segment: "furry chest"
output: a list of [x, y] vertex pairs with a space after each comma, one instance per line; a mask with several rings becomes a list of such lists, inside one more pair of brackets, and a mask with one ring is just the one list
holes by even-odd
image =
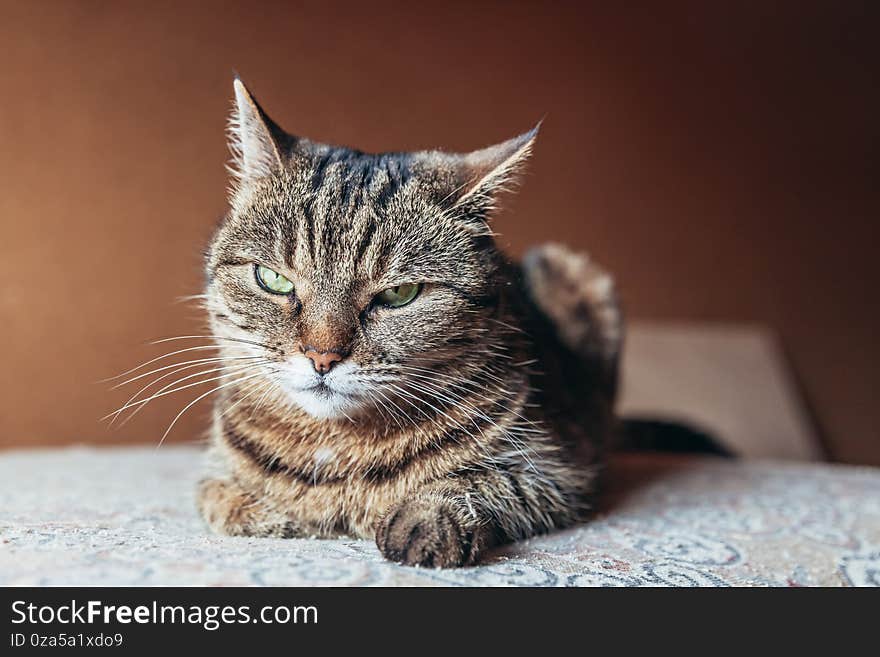
[[410, 496], [437, 472], [427, 464], [398, 470], [340, 467], [340, 453], [327, 447], [309, 451], [307, 457], [295, 458], [290, 454], [283, 456], [262, 451], [260, 444], [245, 436], [227, 432], [216, 440], [226, 462], [232, 464], [236, 479], [245, 489], [278, 514], [302, 526], [304, 533], [322, 537], [346, 535], [372, 539], [377, 522], [391, 505]]

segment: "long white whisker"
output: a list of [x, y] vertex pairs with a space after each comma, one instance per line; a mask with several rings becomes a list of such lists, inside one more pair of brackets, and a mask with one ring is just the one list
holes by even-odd
[[208, 301], [209, 299], [208, 295], [204, 294], [197, 294], [193, 295], [189, 295], [179, 296], [175, 299], [175, 302], [180, 303], [184, 303], [192, 301]]
[[265, 401], [268, 396], [272, 391], [274, 387], [269, 386], [261, 397], [257, 401], [250, 413], [249, 420], [253, 420], [254, 416], [259, 409]]
[[[203, 381], [199, 381], [166, 391], [156, 393], [144, 399], [136, 401], [130, 404], [125, 405], [116, 411], [105, 416], [100, 420], [104, 420], [112, 416], [117, 415], [121, 412], [129, 408], [145, 404], [159, 397], [169, 395], [194, 386], [200, 385], [225, 378], [226, 374], [211, 378]], [[242, 366], [242, 368], [255, 366], [257, 364], [249, 364], [246, 366]]]
[[425, 400], [415, 395], [411, 395], [401, 388], [393, 384], [386, 384], [401, 394], [412, 397], [421, 403], [424, 404], [430, 408], [435, 412], [442, 415], [452, 422], [473, 439], [476, 440], [476, 437], [467, 430], [461, 423], [440, 409], [437, 408]]
[[219, 348], [215, 345], [199, 345], [164, 354], [143, 363], [120, 374], [100, 381], [101, 383], [113, 381], [128, 375], [149, 365], [160, 360], [171, 357], [178, 354], [192, 351], [205, 350], [216, 350]]
[[[431, 421], [437, 419], [432, 417], [423, 409], [418, 405], [424, 403], [424, 400], [416, 396], [410, 394], [393, 384], [386, 382], [385, 385], [390, 388], [394, 389], [399, 395], [402, 395], [417, 402], [409, 401], [409, 404], [419, 412], [426, 420]], [[415, 422], [413, 426], [417, 426]], [[424, 404], [429, 406], [429, 404]]]
[[[227, 365], [198, 372], [182, 377], [162, 387], [149, 397], [142, 400], [146, 402], [164, 395], [160, 394], [172, 387], [178, 385], [184, 381], [194, 378], [218, 372], [224, 372], [224, 376], [234, 373], [244, 371], [251, 368], [265, 364], [270, 361], [263, 361], [254, 363]], [[140, 393], [156, 383], [161, 379], [174, 373], [169, 373], [150, 383], [129, 399], [123, 407], [114, 413], [110, 426], [126, 408], [131, 408], [141, 403], [139, 402], [132, 403]], [[142, 404], [138, 408], [129, 415], [120, 426], [123, 426], [129, 421], [141, 410], [146, 406]], [[208, 379], [191, 385], [198, 385], [202, 383], [206, 383], [217, 379]], [[191, 386], [184, 386], [171, 392], [175, 392]]]
[[193, 339], [204, 339], [236, 342], [260, 347], [275, 351], [275, 348], [265, 344], [254, 341], [237, 338], [212, 335], [185, 335], [181, 336], [174, 336], [152, 341], [148, 344], [154, 345], [174, 341]]
[[[529, 468], [537, 472], [537, 469], [528, 454], [529, 451], [533, 451], [529, 445], [515, 436], [512, 431], [501, 426], [492, 418], [481, 413], [482, 417], [500, 432], [499, 438], [512, 445], [524, 460]], [[532, 426], [534, 423], [516, 412], [497, 401], [485, 398], [500, 406], [514, 416], [523, 420]], [[516, 427], [516, 431], [530, 432], [535, 430], [524, 427]], [[464, 405], [464, 400], [459, 398], [460, 404], [453, 404], [466, 410], [468, 407]], [[408, 387], [418, 390], [411, 382]], [[478, 427], [481, 434], [485, 437], [483, 430]], [[422, 388], [421, 392], [431, 392]], [[471, 408], [474, 412], [479, 412], [478, 409]], [[441, 395], [433, 393], [439, 397]]]
[[[489, 440], [482, 428], [475, 424], [475, 426], [484, 440], [482, 442], [464, 426], [456, 420], [442, 411], [437, 411], [450, 420], [473, 440], [471, 446], [478, 450], [486, 460], [485, 463], [491, 467], [497, 469], [497, 467], [494, 463], [494, 457], [489, 449]], [[415, 387], [412, 384], [407, 382], [402, 384], [415, 391], [422, 392], [429, 392]], [[506, 431], [490, 418], [485, 419], [494, 427], [498, 429], [502, 432]], [[422, 403], [428, 403], [421, 399]]]
[[[223, 410], [220, 414], [219, 418], [222, 418], [229, 414], [235, 408], [240, 404], [249, 398], [256, 393], [260, 392], [260, 388], [258, 384], [257, 386], [252, 386], [252, 389], [248, 391], [245, 395], [229, 406]], [[271, 381], [269, 389], [271, 390]]]
[[[418, 425], [413, 418], [391, 399], [387, 396], [378, 388], [374, 388], [373, 391], [380, 396], [383, 400], [396, 408], [402, 416], [412, 424], [414, 428], [418, 429]], [[401, 431], [402, 431], [406, 428], [401, 423], [397, 415], [392, 412], [391, 415], [393, 416]]]
[[[512, 414], [521, 420], [531, 425], [536, 425], [535, 421], [524, 416], [510, 408], [499, 400], [495, 400], [467, 387], [466, 384], [475, 385], [474, 383], [466, 380], [462, 383], [456, 382], [450, 378], [445, 384], [461, 390], [469, 395], [473, 395], [491, 403]], [[415, 372], [411, 372], [406, 375], [430, 382], [435, 386], [436, 377], [430, 377]], [[498, 391], [503, 393], [512, 394], [510, 391], [502, 390]], [[408, 369], [405, 365], [403, 369]], [[464, 401], [463, 397], [460, 401]]]
[[157, 451], [162, 445], [164, 441], [176, 423], [185, 412], [199, 401], [211, 394], [231, 385], [238, 384], [249, 379], [265, 375], [261, 372], [253, 374], [230, 381], [220, 385], [207, 392], [200, 395], [195, 399], [189, 403], [179, 412], [166, 430], [156, 447]]
[[235, 357], [214, 357], [185, 361], [164, 366], [141, 374], [114, 385], [109, 389], [114, 390], [140, 379], [166, 370], [181, 366], [187, 366], [180, 369], [188, 369], [203, 364], [238, 360], [259, 359], [263, 357], [259, 356], [237, 356]]

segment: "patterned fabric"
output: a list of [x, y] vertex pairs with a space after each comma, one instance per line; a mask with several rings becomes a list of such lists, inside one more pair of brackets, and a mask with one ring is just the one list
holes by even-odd
[[194, 510], [193, 492], [200, 466], [200, 451], [191, 447], [165, 447], [160, 450], [140, 448], [7, 452], [0, 455], [0, 585], [300, 585], [609, 586], [880, 585], [880, 470], [843, 466], [638, 456], [620, 457], [608, 470], [609, 489], [594, 520], [581, 526], [504, 548], [479, 567], [456, 570], [413, 569], [385, 562], [370, 541], [297, 539], [292, 540], [219, 537], [209, 534]]

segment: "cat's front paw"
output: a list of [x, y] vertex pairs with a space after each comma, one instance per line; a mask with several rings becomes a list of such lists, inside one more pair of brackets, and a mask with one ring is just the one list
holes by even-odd
[[234, 482], [218, 479], [210, 479], [200, 482], [197, 493], [197, 503], [202, 516], [213, 531], [219, 534], [237, 536], [291, 538], [302, 534], [298, 525], [282, 515], [267, 508], [265, 504], [240, 488]]
[[418, 498], [392, 506], [377, 525], [376, 543], [383, 556], [392, 561], [406, 565], [445, 568], [468, 565], [476, 559], [481, 548], [483, 531], [482, 527], [469, 527], [452, 506], [440, 500]]

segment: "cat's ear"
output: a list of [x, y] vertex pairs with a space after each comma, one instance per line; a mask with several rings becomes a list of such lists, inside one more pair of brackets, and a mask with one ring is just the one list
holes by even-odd
[[269, 118], [237, 75], [234, 80], [234, 106], [229, 119], [228, 132], [229, 147], [232, 154], [232, 159], [229, 170], [237, 182], [252, 180], [268, 176], [282, 166], [284, 149], [287, 141], [287, 134]]
[[455, 156], [455, 174], [453, 178], [453, 187], [448, 194], [447, 201], [454, 216], [459, 217], [478, 231], [486, 230], [487, 220], [495, 206], [498, 194], [508, 189], [515, 184], [527, 159], [530, 155], [540, 127], [540, 123], [530, 131], [498, 144], [469, 153]]

